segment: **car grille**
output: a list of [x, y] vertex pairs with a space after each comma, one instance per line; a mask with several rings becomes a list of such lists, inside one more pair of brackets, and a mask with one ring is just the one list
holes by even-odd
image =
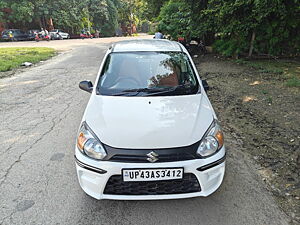
[[[115, 155], [110, 159], [111, 161], [122, 162], [148, 163], [150, 162], [146, 159], [149, 158], [145, 155], [123, 155], [119, 154], [121, 155]], [[186, 153], [181, 153], [183, 154], [173, 154], [159, 155], [158, 161], [156, 162], [168, 162], [179, 161], [196, 159], [197, 158], [195, 155]]]
[[115, 175], [111, 176], [106, 185], [104, 192], [104, 194], [119, 195], [153, 195], [174, 194], [178, 194], [198, 192], [201, 191], [200, 185], [195, 175], [191, 173], [185, 173], [183, 179], [177, 180], [150, 181], [144, 181], [124, 182], [121, 175]]
[[167, 162], [180, 161], [197, 159], [200, 157], [196, 154], [199, 145], [199, 141], [189, 146], [181, 147], [170, 148], [160, 149], [122, 149], [116, 148], [106, 145], [104, 145], [108, 155], [104, 160], [111, 161], [119, 162], [138, 163], [149, 163], [147, 154], [151, 152], [151, 151], [155, 152], [158, 156], [158, 160], [155, 162]]

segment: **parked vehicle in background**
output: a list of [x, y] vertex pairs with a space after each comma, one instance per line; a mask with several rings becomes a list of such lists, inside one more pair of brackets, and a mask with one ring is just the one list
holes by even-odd
[[53, 35], [59, 34], [62, 38], [63, 39], [70, 39], [70, 37], [69, 33], [67, 33], [59, 29], [55, 29], [50, 31], [50, 36]]
[[205, 55], [207, 52], [204, 42], [199, 38], [193, 38], [193, 37], [188, 40], [187, 40], [183, 37], [179, 37], [177, 41], [183, 45], [188, 51], [192, 56], [200, 54]]
[[59, 33], [59, 32], [55, 33], [50, 33], [50, 39], [53, 40], [63, 40], [63, 38]]
[[87, 33], [85, 34], [80, 34], [80, 38], [83, 39], [88, 38], [92, 39], [93, 37], [93, 35]]
[[30, 40], [35, 40], [36, 34], [37, 34], [42, 31], [39, 29], [31, 29], [33, 30], [28, 30], [27, 32], [29, 36]]
[[92, 39], [94, 37], [90, 32], [90, 31], [85, 28], [84, 27], [81, 31], [80, 36], [81, 39], [90, 38]]
[[37, 42], [45, 40], [48, 41], [50, 41], [51, 38], [49, 34], [47, 35], [42, 35], [41, 33], [37, 33], [35, 37], [35, 41]]
[[2, 32], [2, 38], [3, 40], [12, 41], [26, 41], [30, 40], [31, 36], [30, 38], [29, 34], [19, 29], [7, 29]]

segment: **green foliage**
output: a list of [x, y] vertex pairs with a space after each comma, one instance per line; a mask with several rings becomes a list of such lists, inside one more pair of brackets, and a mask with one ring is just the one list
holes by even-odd
[[148, 32], [150, 28], [150, 23], [149, 19], [154, 17], [153, 14], [154, 13], [151, 9], [152, 7], [151, 2], [155, 2], [153, 1], [139, 0], [120, 0], [118, 10], [118, 22], [123, 26], [127, 27], [131, 24], [136, 26], [138, 30], [144, 32]]
[[159, 23], [158, 25], [158, 29], [162, 31], [163, 33], [168, 34], [174, 39], [177, 39], [178, 37], [187, 36], [190, 34], [190, 26], [191, 22], [190, 11], [191, 11], [190, 6], [183, 1], [177, 0], [171, 0], [165, 4], [161, 9], [161, 11], [158, 18]]
[[[226, 56], [237, 56], [241, 54], [247, 54], [250, 48], [252, 36], [254, 37], [253, 44], [253, 52], [257, 54], [282, 55], [283, 54], [300, 54], [300, 5], [298, 0], [243, 0], [245, 1], [229, 0], [225, 1], [221, 0], [169, 0], [161, 7], [158, 20], [159, 26], [165, 33], [171, 35], [174, 39], [181, 34], [187, 38], [192, 37], [198, 37], [202, 39], [207, 43], [212, 43], [218, 37], [214, 46], [217, 51]], [[146, 0], [149, 3], [154, 1]]]
[[224, 39], [216, 40], [214, 43], [213, 48], [218, 52], [227, 57], [232, 56], [238, 57], [239, 54], [244, 51], [247, 50], [247, 45], [243, 41], [235, 39], [233, 39], [227, 38], [229, 39]]
[[291, 77], [293, 78], [288, 79], [286, 83], [287, 86], [290, 87], [300, 87], [300, 79], [296, 77]]
[[55, 28], [63, 29], [72, 33], [79, 33], [83, 27], [88, 27], [88, 24], [92, 25], [94, 29], [102, 30], [108, 34], [113, 34], [118, 23], [117, 18], [117, 6], [121, 0], [43, 0], [0, 0], [0, 8], [10, 8], [13, 13], [4, 13], [0, 11], [0, 19], [8, 24], [13, 24], [14, 28], [27, 28], [36, 29], [45, 26], [47, 20], [52, 19], [54, 24]]
[[142, 0], [143, 4], [144, 4], [144, 8], [143, 19], [147, 19], [151, 21], [155, 21], [159, 15], [161, 11], [162, 6], [169, 1], [167, 0]]

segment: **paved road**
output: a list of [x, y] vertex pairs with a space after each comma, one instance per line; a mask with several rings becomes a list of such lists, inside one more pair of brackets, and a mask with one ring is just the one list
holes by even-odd
[[[108, 37], [106, 38], [84, 39], [75, 39], [53, 40], [49, 41], [51, 42], [43, 41], [37, 42], [33, 41], [29, 41], [9, 42], [0, 42], [0, 48], [5, 47], [50, 47], [60, 51], [64, 51], [73, 49], [75, 47], [84, 46], [88, 46], [100, 44], [108, 44], [115, 40], [115, 38], [112, 38]], [[153, 36], [154, 35], [140, 34], [136, 37], [120, 37], [116, 39], [121, 40], [125, 40], [139, 38], [152, 38]]]
[[78, 89], [78, 82], [85, 79], [94, 80], [101, 60], [108, 45], [100, 42], [82, 46], [76, 46], [73, 50], [60, 55], [38, 66], [24, 71], [13, 77], [1, 79], [0, 84], [1, 124], [0, 129], [0, 142], [2, 146], [0, 150], [0, 224], [122, 224], [224, 224], [288, 224], [288, 217], [278, 209], [272, 196], [264, 187], [264, 185], [256, 174], [251, 161], [239, 151], [240, 144], [230, 132], [226, 132], [228, 152], [227, 171], [224, 182], [220, 189], [210, 197], [179, 200], [149, 201], [111, 201], [107, 200], [97, 201], [84, 194], [78, 184], [75, 169], [73, 151], [76, 134], [83, 111], [89, 98], [89, 94]]

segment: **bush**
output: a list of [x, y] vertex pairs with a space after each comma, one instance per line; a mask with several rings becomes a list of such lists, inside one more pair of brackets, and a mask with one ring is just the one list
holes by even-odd
[[244, 42], [238, 41], [234, 39], [223, 39], [219, 40], [216, 40], [213, 45], [213, 49], [217, 52], [227, 57], [232, 56], [238, 57], [241, 53], [247, 50], [247, 47]]

